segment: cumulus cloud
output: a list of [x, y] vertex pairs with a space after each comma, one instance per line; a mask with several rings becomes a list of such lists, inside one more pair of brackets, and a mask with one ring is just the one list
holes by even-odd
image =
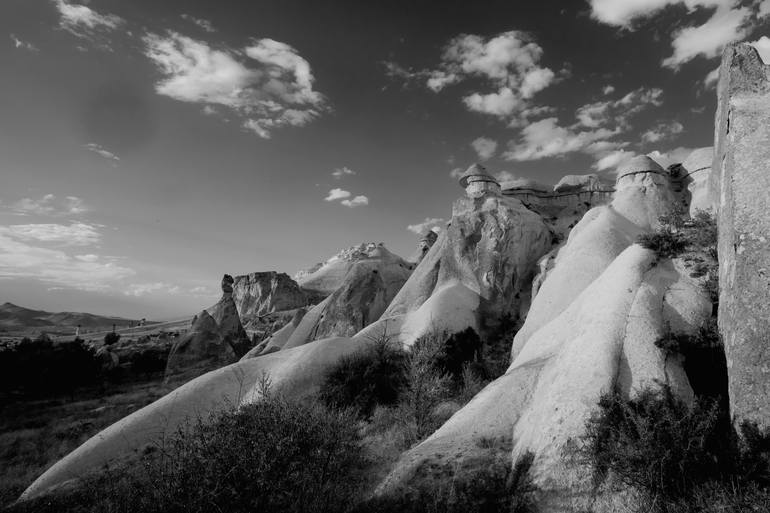
[[89, 211], [89, 209], [81, 198], [74, 196], [67, 196], [61, 199], [53, 194], [46, 194], [42, 198], [36, 199], [28, 198], [24, 198], [10, 205], [9, 208], [16, 213], [20, 215], [28, 215], [33, 214], [43, 216], [59, 217], [80, 215]]
[[619, 149], [604, 154], [595, 162], [593, 167], [599, 171], [603, 171], [616, 168], [639, 154], [633, 151], [627, 151], [623, 149]]
[[764, 0], [759, 4], [758, 9], [758, 17], [762, 18], [760, 17], [770, 16], [770, 0]]
[[0, 226], [0, 233], [13, 238], [24, 241], [31, 241], [55, 243], [66, 246], [86, 246], [95, 244], [100, 241], [101, 237], [97, 226], [83, 223], [72, 223], [68, 225], [58, 224], [32, 224]]
[[103, 147], [98, 144], [94, 143], [88, 143], [84, 145], [86, 149], [97, 154], [106, 159], [116, 162], [120, 161], [120, 158], [115, 154], [109, 151]]
[[660, 164], [662, 167], [666, 168], [673, 164], [678, 164], [683, 162], [695, 149], [690, 147], [679, 147], [672, 149], [665, 152], [655, 151], [648, 153], [648, 156]]
[[472, 141], [471, 145], [476, 152], [480, 160], [484, 161], [490, 159], [495, 153], [497, 149], [498, 144], [495, 140], [488, 138], [484, 137], [480, 137]]
[[456, 179], [456, 180], [460, 178], [464, 172], [465, 171], [461, 168], [454, 168], [449, 172], [449, 176], [454, 179]]
[[135, 274], [134, 270], [119, 264], [115, 258], [100, 258], [95, 255], [81, 255], [71, 256], [62, 249], [42, 246], [33, 242], [58, 242], [68, 230], [76, 235], [80, 232], [89, 238], [87, 231], [77, 228], [73, 230], [67, 227], [55, 229], [47, 228], [20, 228], [12, 226], [0, 226], [0, 278], [19, 278], [32, 279], [56, 285], [91, 291], [105, 290], [118, 281]]
[[327, 196], [324, 200], [328, 202], [335, 201], [341, 199], [348, 198], [352, 195], [350, 192], [339, 188], [335, 188], [330, 190]]
[[730, 6], [734, 4], [734, 0], [590, 0], [590, 4], [593, 18], [606, 24], [632, 29], [632, 22], [637, 19], [653, 15], [666, 7], [674, 5], [684, 5], [689, 11], [701, 7], [712, 8], [722, 6]]
[[606, 96], [611, 94], [615, 91], [615, 87], [613, 85], [607, 84], [609, 85], [605, 85], [602, 89], [602, 93]]
[[[770, 64], [770, 38], [766, 36], [762, 36], [759, 40], [749, 43], [757, 49], [762, 59], [765, 64]], [[770, 9], [770, 7], [767, 8]]]
[[59, 23], [61, 28], [80, 38], [93, 39], [98, 35], [113, 31], [123, 24], [124, 20], [116, 15], [108, 14], [101, 14], [97, 12], [85, 5], [81, 4], [72, 3], [66, 0], [54, 0], [54, 4], [59, 13], [60, 18]]
[[211, 22], [205, 19], [199, 18], [194, 17], [188, 14], [183, 14], [179, 17], [197, 26], [207, 32], [211, 33], [216, 32], [216, 29]]
[[414, 71], [402, 67], [394, 63], [386, 63], [387, 75], [409, 82], [420, 81], [433, 92], [439, 92], [451, 85], [473, 78], [482, 80], [486, 85], [486, 90], [473, 92], [463, 97], [462, 101], [469, 110], [494, 116], [514, 124], [520, 124], [533, 107], [532, 97], [558, 80], [558, 76], [550, 69], [539, 64], [544, 51], [527, 33], [516, 31], [508, 31], [489, 38], [465, 33], [454, 38], [445, 46], [440, 63], [437, 68]]
[[708, 73], [704, 79], [703, 78], [703, 83], [704, 87], [709, 88], [715, 87], [718, 81], [719, 77], [719, 66]]
[[663, 60], [663, 65], [670, 68], [677, 69], [683, 64], [701, 55], [707, 58], [712, 58], [717, 56], [726, 44], [744, 38], [748, 32], [747, 21], [751, 15], [751, 9], [747, 8], [732, 9], [721, 5], [707, 22], [701, 25], [684, 28], [675, 33], [672, 43], [673, 55]]
[[661, 106], [663, 102], [663, 91], [658, 88], [649, 88], [640, 87], [615, 100], [602, 101], [584, 105], [577, 109], [575, 115], [579, 125], [586, 128], [596, 128], [610, 124], [627, 129], [630, 123], [630, 118], [648, 108]]
[[353, 170], [347, 167], [341, 167], [343, 168], [339, 168], [335, 169], [332, 173], [332, 176], [336, 179], [340, 179], [346, 176], [356, 175], [357, 173]]
[[569, 153], [584, 150], [592, 143], [612, 137], [618, 134], [617, 130], [602, 128], [591, 130], [576, 131], [570, 128], [559, 126], [557, 118], [551, 117], [530, 124], [522, 129], [520, 139], [511, 143], [508, 151], [504, 153], [504, 158], [517, 161], [536, 160], [548, 157], [557, 157]]
[[205, 42], [192, 39], [175, 32], [169, 32], [165, 35], [149, 34], [144, 37], [145, 55], [153, 61], [165, 77], [156, 84], [156, 92], [180, 101], [225, 107], [241, 117], [243, 126], [263, 138], [269, 138], [275, 129], [290, 126], [305, 126], [329, 109], [324, 96], [313, 89], [314, 80], [309, 63], [287, 44], [270, 39], [253, 40], [251, 44], [240, 51], [223, 48], [214, 48]]
[[22, 40], [17, 37], [13, 34], [10, 34], [10, 37], [16, 49], [20, 49], [35, 52], [39, 51], [37, 47], [31, 43]]
[[649, 143], [655, 143], [665, 139], [668, 139], [683, 132], [684, 128], [682, 124], [677, 121], [673, 121], [665, 123], [661, 123], [654, 127], [646, 131], [642, 135], [642, 141]]
[[358, 195], [351, 199], [348, 199], [341, 201], [341, 204], [345, 206], [350, 208], [354, 208], [358, 206], [364, 206], [369, 204], [369, 200], [367, 196], [363, 195]]
[[421, 222], [416, 224], [408, 225], [406, 229], [418, 235], [424, 235], [429, 231], [433, 231], [437, 232], [440, 231], [445, 220], [442, 218], [426, 218]]

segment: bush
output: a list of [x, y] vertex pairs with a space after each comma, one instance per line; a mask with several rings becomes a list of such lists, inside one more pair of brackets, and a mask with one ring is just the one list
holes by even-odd
[[358, 500], [366, 462], [361, 455], [357, 422], [347, 413], [329, 411], [318, 405], [301, 404], [268, 394], [262, 401], [226, 412], [208, 422], [199, 421], [187, 426], [146, 454], [140, 465], [115, 469], [88, 481], [79, 489], [64, 496], [54, 496], [18, 505], [10, 510], [17, 512], [84, 512], [88, 511], [152, 513], [265, 512], [334, 512], [347, 510]]
[[338, 408], [353, 408], [361, 417], [370, 417], [376, 405], [392, 405], [396, 403], [406, 383], [405, 352], [391, 345], [385, 338], [376, 341], [370, 346], [343, 358], [327, 373], [319, 391], [320, 397], [327, 406]]
[[462, 381], [463, 368], [469, 362], [480, 359], [481, 353], [482, 343], [480, 338], [473, 328], [469, 327], [464, 330], [451, 335], [445, 340], [443, 350], [438, 353], [434, 361], [441, 371], [450, 375], [458, 382]]
[[640, 235], [637, 241], [642, 247], [655, 251], [658, 256], [662, 258], [674, 258], [683, 253], [687, 246], [687, 243], [680, 233], [672, 231], [671, 229], [665, 228], [652, 233]]
[[691, 407], [674, 396], [670, 389], [664, 388], [658, 391], [644, 390], [637, 398], [626, 401], [617, 394], [606, 395], [600, 399], [600, 410], [587, 421], [584, 443], [577, 451], [583, 460], [593, 466], [597, 485], [609, 475], [638, 490], [656, 504], [659, 511], [674, 511], [698, 492], [710, 487], [738, 487], [768, 484], [768, 456], [770, 452], [770, 437], [752, 425], [744, 424], [741, 428], [741, 437], [734, 431], [728, 415], [715, 401], [698, 401]]
[[504, 374], [507, 370], [510, 364], [511, 350], [514, 338], [517, 332], [517, 325], [512, 316], [509, 314], [503, 317], [496, 328], [489, 333], [484, 343], [482, 350], [482, 367], [485, 379], [493, 380]]
[[108, 333], [107, 333], [104, 338], [104, 344], [108, 346], [111, 345], [115, 344], [120, 340], [121, 336], [120, 334], [113, 331]]
[[448, 464], [443, 468], [430, 470], [442, 472], [443, 479], [437, 483], [416, 485], [389, 495], [376, 497], [358, 506], [355, 511], [363, 513], [528, 513], [536, 511], [533, 498], [534, 487], [528, 472], [534, 459], [531, 453], [525, 454], [514, 467], [510, 463], [510, 450], [497, 453], [493, 452], [481, 460], [473, 462], [471, 468]]

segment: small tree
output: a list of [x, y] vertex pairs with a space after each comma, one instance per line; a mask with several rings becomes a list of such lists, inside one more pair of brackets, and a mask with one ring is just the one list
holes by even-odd
[[116, 343], [120, 340], [121, 336], [120, 334], [114, 331], [107, 333], [104, 338], [104, 344], [108, 346], [112, 345]]

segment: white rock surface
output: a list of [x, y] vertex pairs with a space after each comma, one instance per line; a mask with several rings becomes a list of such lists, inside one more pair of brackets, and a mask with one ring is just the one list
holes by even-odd
[[687, 186], [690, 196], [689, 212], [691, 217], [695, 215], [698, 210], [711, 211], [712, 207], [709, 195], [709, 177], [711, 173], [714, 150], [712, 146], [694, 150], [685, 160], [682, 165], [685, 173], [689, 175], [690, 181]]

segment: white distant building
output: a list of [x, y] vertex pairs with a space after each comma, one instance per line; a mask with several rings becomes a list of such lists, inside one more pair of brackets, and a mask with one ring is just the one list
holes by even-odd
[[501, 187], [499, 182], [492, 176], [487, 173], [485, 168], [478, 164], [473, 164], [460, 176], [459, 181], [460, 186], [464, 188], [468, 196], [472, 198], [477, 198], [488, 194], [497, 195], [501, 195]]

